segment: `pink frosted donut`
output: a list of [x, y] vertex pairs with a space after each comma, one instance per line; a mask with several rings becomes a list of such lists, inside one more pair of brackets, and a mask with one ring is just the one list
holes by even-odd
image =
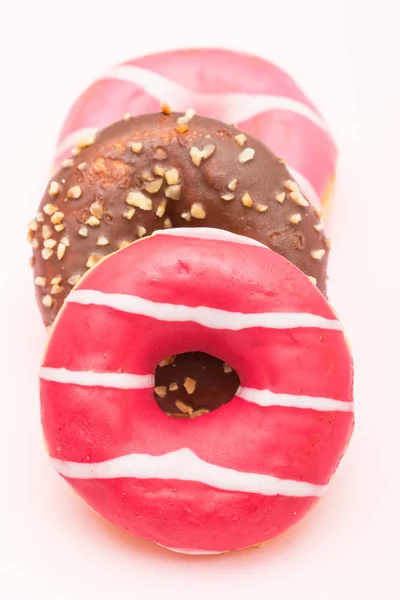
[[285, 159], [293, 177], [297, 181], [306, 197], [316, 206], [327, 203], [334, 177], [337, 150], [326, 123], [316, 108], [287, 73], [275, 65], [258, 57], [227, 50], [194, 49], [161, 53], [128, 61], [110, 70], [86, 89], [71, 109], [62, 130], [57, 151], [57, 166], [68, 156], [78, 140], [120, 119], [126, 113], [133, 115], [159, 111], [160, 102], [167, 102], [174, 110], [183, 111], [190, 107], [200, 114], [238, 125], [240, 129], [258, 138], [272, 150], [274, 154]]
[[[93, 509], [113, 524], [170, 549], [190, 553], [217, 553], [254, 545], [274, 537], [302, 518], [325, 490], [345, 450], [353, 428], [352, 363], [341, 325], [324, 297], [299, 269], [258, 242], [220, 230], [201, 228], [162, 230], [105, 258], [85, 276], [69, 296], [54, 325], [41, 370], [41, 404], [44, 435], [53, 466]], [[171, 419], [158, 406], [153, 395], [155, 366], [166, 356], [196, 350], [213, 354], [230, 364], [238, 373], [241, 384], [234, 398], [227, 404], [194, 420]]]

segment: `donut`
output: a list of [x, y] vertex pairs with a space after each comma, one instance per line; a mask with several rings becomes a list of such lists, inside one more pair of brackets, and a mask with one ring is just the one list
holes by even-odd
[[[85, 275], [69, 295], [52, 328], [40, 373], [41, 416], [45, 440], [52, 466], [97, 513], [116, 526], [175, 551], [192, 553], [219, 553], [255, 545], [275, 537], [302, 518], [324, 492], [345, 451], [353, 429], [352, 360], [340, 323], [323, 295], [298, 268], [278, 254], [250, 238], [211, 228], [162, 229], [103, 259]], [[186, 420], [170, 418], [158, 407], [153, 396], [155, 366], [166, 356], [194, 351], [212, 354], [233, 367], [241, 380], [234, 399], [214, 411]]]
[[85, 90], [72, 107], [62, 129], [56, 155], [56, 164], [67, 158], [78, 140], [88, 136], [118, 120], [126, 113], [134, 115], [157, 111], [161, 102], [165, 102], [178, 111], [184, 111], [189, 107], [206, 116], [237, 124], [242, 131], [260, 139], [279, 157], [285, 158], [292, 178], [298, 182], [305, 196], [317, 207], [321, 203], [326, 210], [331, 194], [334, 180], [337, 151], [332, 135], [325, 121], [315, 106], [287, 73], [277, 66], [259, 57], [229, 50], [213, 49], [193, 49], [160, 53], [124, 62], [105, 73]]

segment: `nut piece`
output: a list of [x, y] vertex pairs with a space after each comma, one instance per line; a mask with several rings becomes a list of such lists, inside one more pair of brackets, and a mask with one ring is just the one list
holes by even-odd
[[206, 217], [206, 212], [202, 204], [200, 203], [194, 203], [191, 207], [190, 212], [191, 216], [197, 219], [205, 219]]
[[251, 148], [248, 147], [241, 152], [238, 157], [238, 161], [243, 164], [248, 162], [252, 160], [253, 159], [255, 154], [255, 150]]
[[185, 377], [184, 382], [184, 387], [189, 395], [193, 394], [196, 388], [197, 382], [193, 378], [189, 377]]
[[99, 219], [102, 219], [104, 210], [102, 204], [98, 201], [96, 201], [91, 204], [89, 209], [91, 214], [92, 215]]
[[[51, 223], [56, 225], [60, 223], [64, 218], [64, 213], [60, 211], [57, 211], [52, 214], [51, 219], [50, 218]], [[64, 229], [64, 226], [63, 227]]]
[[191, 214], [188, 212], [185, 212], [181, 213], [181, 218], [187, 221], [188, 223], [191, 219]]
[[42, 298], [42, 301], [43, 305], [49, 308], [50, 308], [53, 306], [54, 302], [53, 298], [48, 294]]
[[57, 284], [53, 284], [55, 285], [52, 285], [51, 292], [49, 293], [54, 294], [62, 293], [64, 289], [63, 287]]
[[38, 222], [34, 219], [29, 223], [28, 227], [30, 231], [35, 232], [37, 231], [38, 227]]
[[173, 168], [174, 169], [170, 169], [165, 172], [165, 178], [168, 185], [174, 185], [179, 183], [180, 177], [179, 173], [177, 169]]
[[82, 237], [87, 237], [88, 235], [88, 231], [87, 227], [83, 226], [78, 230], [78, 235], [80, 235]]
[[53, 277], [50, 283], [53, 285], [55, 285], [61, 283], [62, 279], [62, 277], [60, 276], [55, 276], [57, 277]]
[[301, 214], [297, 213], [295, 213], [289, 217], [289, 222], [292, 224], [298, 224], [302, 219]]
[[194, 165], [199, 167], [202, 161], [210, 157], [215, 151], [215, 145], [211, 144], [206, 144], [202, 150], [194, 146], [191, 147], [190, 152], [191, 159]]
[[67, 198], [73, 199], [77, 199], [81, 197], [82, 195], [82, 190], [80, 186], [78, 185], [74, 185], [76, 186], [72, 186], [67, 192]]
[[60, 261], [62, 259], [65, 253], [66, 249], [66, 245], [62, 243], [59, 243], [57, 247], [57, 257]]
[[46, 286], [47, 282], [46, 278], [38, 276], [39, 277], [35, 277], [34, 281], [35, 285], [42, 287]]
[[153, 169], [153, 173], [158, 176], [163, 177], [164, 177], [165, 173], [166, 172], [164, 168], [159, 165], [155, 165]]
[[57, 211], [57, 207], [52, 204], [46, 204], [43, 208], [43, 212], [47, 215], [51, 216], [53, 214]]
[[88, 268], [92, 268], [93, 267], [99, 262], [102, 257], [98, 255], [89, 255], [86, 265]]
[[173, 200], [179, 200], [181, 195], [181, 186], [179, 185], [170, 185], [165, 191], [165, 196]]
[[132, 242], [125, 240], [124, 240], [119, 243], [119, 249], [122, 249], [130, 245]]
[[295, 181], [291, 180], [286, 180], [284, 183], [284, 187], [289, 191], [298, 191], [299, 189], [298, 185]]
[[324, 249], [317, 249], [319, 250], [314, 250], [310, 253], [312, 258], [316, 260], [321, 260], [324, 256], [326, 252], [326, 250]]
[[56, 224], [54, 228], [56, 232], [60, 232], [64, 230], [65, 228], [66, 227], [62, 224]]
[[242, 148], [247, 140], [247, 136], [243, 133], [241, 133], [237, 135], [236, 134], [235, 139], [236, 143]]
[[48, 260], [53, 254], [53, 250], [48, 248], [43, 248], [41, 252], [42, 257], [44, 260]]
[[322, 223], [321, 223], [314, 225], [314, 229], [318, 232], [321, 232], [323, 230], [323, 226]]
[[264, 205], [258, 203], [257, 205], [256, 203], [255, 210], [258, 212], [262, 213], [267, 211], [268, 210], [268, 206]]
[[235, 198], [234, 194], [230, 193], [226, 193], [221, 196], [221, 200], [222, 199], [226, 201], [230, 201], [234, 199]]
[[51, 238], [46, 240], [45, 240], [43, 245], [44, 245], [45, 248], [53, 248], [57, 245], [57, 241]]
[[59, 183], [55, 181], [51, 181], [49, 185], [48, 192], [48, 194], [52, 196], [56, 196], [59, 192], [60, 191], [60, 187]]
[[201, 416], [209, 413], [210, 412], [209, 409], [205, 408], [198, 408], [191, 414], [191, 418], [193, 418]]
[[286, 197], [286, 193], [284, 192], [280, 192], [282, 193], [277, 193], [275, 197], [276, 201], [282, 204], [284, 201]]
[[152, 210], [152, 199], [148, 197], [141, 192], [137, 190], [128, 193], [127, 197], [126, 197], [125, 201], [128, 205], [136, 207], [146, 211]]
[[86, 224], [90, 226], [91, 227], [96, 227], [100, 225], [100, 220], [96, 217], [92, 215], [86, 220]]
[[160, 189], [163, 183], [163, 179], [162, 178], [158, 178], [148, 183], [143, 188], [149, 193], [154, 194], [152, 193], [157, 193]]
[[235, 191], [237, 188], [238, 183], [238, 179], [234, 178], [227, 186], [230, 191]]
[[136, 211], [136, 209], [135, 208], [131, 208], [124, 211], [123, 215], [126, 219], [131, 220], [133, 217]]
[[68, 283], [72, 286], [74, 286], [79, 280], [81, 276], [80, 274], [74, 274], [76, 275], [72, 275], [68, 280]]
[[224, 373], [226, 373], [227, 374], [232, 372], [233, 370], [231, 366], [226, 363], [223, 363], [223, 369]]
[[51, 237], [52, 233], [50, 227], [46, 225], [43, 225], [42, 230], [42, 236], [44, 240], [48, 239]]
[[74, 163], [73, 159], [70, 158], [65, 160], [61, 162], [63, 168], [67, 168], [72, 167]]
[[189, 127], [187, 123], [181, 123], [183, 124], [178, 124], [175, 128], [175, 130], [176, 132], [181, 134], [186, 133], [189, 129]]
[[250, 207], [249, 208], [253, 206], [253, 200], [250, 195], [250, 194], [246, 192], [243, 196], [241, 200], [243, 205], [246, 207]]
[[315, 285], [317, 285], [317, 279], [315, 277], [311, 276], [307, 276], [310, 281]]
[[175, 359], [176, 359], [176, 355], [172, 355], [163, 359], [159, 364], [160, 367], [168, 366], [174, 363]]
[[166, 200], [162, 200], [156, 210], [156, 216], [159, 217], [163, 217], [165, 213], [167, 201]]
[[104, 236], [100, 236], [97, 241], [97, 245], [100, 246], [105, 246], [109, 244], [109, 239]]
[[61, 238], [60, 241], [62, 243], [67, 247], [71, 246], [70, 245], [70, 242], [68, 238], [68, 237], [65, 236]]
[[172, 112], [172, 108], [166, 103], [161, 101], [160, 108], [163, 114], [170, 115]]
[[82, 149], [91, 145], [94, 143], [96, 137], [94, 133], [89, 133], [81, 138], [77, 143], [77, 147], [81, 149]]
[[170, 218], [166, 218], [164, 221], [164, 226], [163, 224], [164, 229], [167, 229], [172, 228], [172, 223]]
[[177, 391], [179, 387], [177, 383], [175, 382], [171, 382], [173, 383], [170, 383], [168, 387], [169, 391]]
[[178, 116], [177, 123], [180, 124], [189, 123], [196, 113], [197, 112], [193, 109], [189, 109], [191, 108], [187, 109], [184, 115], [179, 117]]
[[146, 235], [147, 231], [146, 228], [140, 225], [137, 228], [137, 234], [139, 238], [140, 238]]
[[167, 394], [167, 390], [166, 386], [158, 386], [154, 388], [154, 390], [155, 394], [161, 398], [165, 398]]
[[300, 191], [293, 191], [289, 193], [289, 197], [296, 205], [304, 207], [308, 207], [309, 203], [304, 197], [301, 193]]
[[139, 154], [141, 151], [143, 147], [143, 144], [140, 142], [131, 142], [129, 145], [131, 150], [136, 154]]
[[194, 411], [192, 406], [180, 400], [176, 400], [175, 403], [176, 407], [182, 412], [189, 415], [192, 415]]
[[81, 171], [84, 171], [87, 167], [87, 163], [85, 162], [83, 162], [79, 164], [77, 168]]

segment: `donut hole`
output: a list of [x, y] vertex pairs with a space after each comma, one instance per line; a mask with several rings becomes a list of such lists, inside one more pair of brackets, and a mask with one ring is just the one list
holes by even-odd
[[158, 365], [155, 372], [155, 383], [154, 396], [159, 406], [164, 413], [173, 418], [196, 418], [217, 409], [231, 400], [235, 395], [240, 383], [239, 378], [235, 370], [218, 358], [202, 352], [189, 352], [163, 358]]

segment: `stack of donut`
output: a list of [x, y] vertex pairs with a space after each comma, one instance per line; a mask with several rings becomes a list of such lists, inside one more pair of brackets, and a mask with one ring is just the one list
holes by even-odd
[[51, 462], [92, 508], [112, 523], [173, 550], [194, 553], [217, 553], [255, 545], [274, 537], [301, 518], [323, 492], [344, 453], [353, 428], [352, 361], [341, 327], [325, 297], [328, 244], [320, 218], [334, 178], [336, 150], [322, 117], [286, 73], [261, 59], [224, 51], [176, 51], [119, 65], [87, 89], [71, 110], [61, 135], [56, 161], [58, 166], [29, 229], [37, 298], [45, 324], [52, 328], [41, 371], [42, 424]]

